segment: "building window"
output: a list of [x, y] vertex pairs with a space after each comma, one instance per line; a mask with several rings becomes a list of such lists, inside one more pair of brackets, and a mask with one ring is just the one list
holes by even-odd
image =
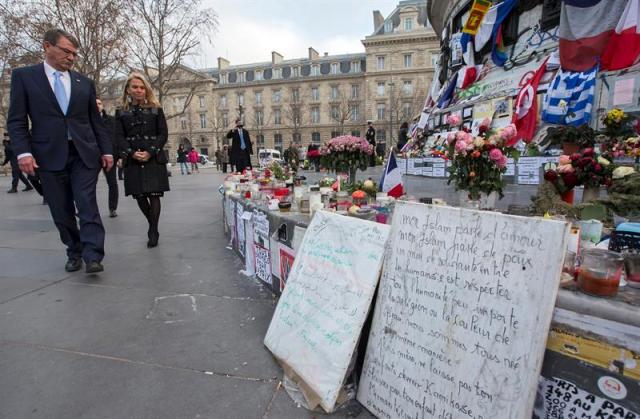
[[257, 126], [261, 126], [264, 125], [264, 115], [262, 110], [256, 110], [255, 113], [255, 117], [256, 121], [255, 121]]
[[321, 137], [319, 132], [312, 132], [311, 139], [311, 143], [315, 145], [320, 145], [321, 141]]
[[407, 31], [411, 31], [413, 28], [413, 18], [405, 18], [404, 21], [404, 30]]
[[412, 107], [410, 103], [405, 102], [402, 106], [403, 118], [405, 119], [409, 119], [413, 116], [411, 114], [412, 112]]
[[412, 81], [404, 81], [403, 84], [403, 92], [405, 95], [409, 95], [413, 94], [413, 86]]
[[380, 103], [378, 104], [377, 105], [377, 120], [385, 120], [386, 118], [386, 107], [384, 103]]
[[356, 137], [360, 137], [360, 131], [358, 130], [352, 130], [351, 133], [351, 135]]
[[351, 62], [351, 72], [353, 73], [357, 73], [361, 72], [361, 65], [360, 61], [355, 61]]
[[186, 118], [185, 120], [184, 118], [180, 120], [181, 128], [182, 130], [186, 130], [187, 128], [187, 123]]
[[384, 70], [385, 68], [385, 57], [383, 56], [378, 56], [377, 59], [377, 69], [380, 70]]
[[384, 33], [389, 33], [393, 32], [393, 22], [390, 20], [389, 20], [385, 22], [384, 27]]
[[280, 68], [277, 68], [273, 69], [273, 78], [276, 79], [281, 79], [282, 77], [282, 69]]
[[281, 91], [278, 89], [273, 91], [273, 102], [276, 103], [280, 103], [282, 98]]
[[294, 103], [298, 103], [300, 100], [300, 95], [299, 88], [293, 88], [291, 92], [292, 96], [292, 100]]
[[331, 117], [334, 120], [339, 120], [340, 118], [340, 111], [338, 106], [337, 105], [333, 105], [330, 107]]
[[205, 98], [204, 96], [200, 96], [198, 97], [199, 101], [199, 104], [200, 108], [204, 108], [205, 106]]
[[255, 102], [257, 105], [262, 104], [262, 92], [255, 92]]
[[360, 93], [360, 85], [359, 85], [356, 84], [351, 86], [351, 99], [359, 99]]
[[320, 112], [319, 107], [315, 106], [311, 108], [311, 122], [315, 124], [320, 123]]
[[382, 96], [385, 95], [385, 82], [378, 82], [377, 85], [377, 94], [378, 96]]
[[239, 72], [238, 75], [238, 81], [239, 83], [243, 83], [246, 82], [246, 73], [244, 72]]
[[313, 65], [311, 68], [311, 75], [314, 76], [319, 76], [320, 74], [320, 70], [319, 65]]
[[222, 113], [222, 123], [224, 127], [227, 127], [229, 124], [229, 118], [228, 111], [227, 113], [226, 111]]
[[293, 77], [300, 77], [300, 68], [298, 66], [294, 66], [292, 70]]
[[244, 106], [244, 94], [242, 93], [237, 93], [237, 102], [239, 106]]
[[298, 144], [302, 143], [301, 142], [301, 134], [299, 133], [293, 133], [292, 137], [293, 143]]
[[282, 135], [280, 134], [274, 134], [274, 148], [281, 152], [282, 154]]
[[342, 135], [342, 133], [338, 131], [334, 131], [336, 130], [332, 131], [331, 132], [331, 138], [335, 138]]
[[338, 99], [339, 97], [339, 90], [338, 86], [331, 86], [331, 99], [334, 100]]
[[226, 108], [227, 106], [227, 96], [225, 95], [221, 95], [219, 101], [220, 101], [220, 105], [222, 108]]
[[200, 128], [202, 129], [206, 129], [206, 115], [204, 114], [200, 114]]
[[385, 143], [386, 141], [386, 131], [383, 129], [378, 129], [376, 132], [376, 138], [377, 142], [381, 143]]
[[311, 90], [311, 99], [314, 101], [319, 101], [319, 88], [317, 87], [312, 87]]
[[339, 64], [337, 63], [332, 63], [331, 66], [331, 74], [336, 75], [338, 74]]
[[430, 57], [431, 65], [432, 67], [436, 67], [438, 65], [439, 59], [439, 54], [435, 53], [432, 53]]
[[281, 111], [282, 110], [277, 109], [275, 110], [274, 111], [274, 124], [276, 125], [280, 125], [282, 124]]
[[255, 73], [255, 81], [262, 81], [263, 79], [263, 74], [262, 70], [256, 70]]
[[412, 66], [412, 54], [404, 54], [404, 67], [407, 68], [411, 68]]
[[227, 84], [227, 74], [225, 73], [221, 74], [220, 73], [219, 79], [219, 83], [222, 84]]
[[264, 147], [265, 143], [264, 135], [263, 134], [259, 134], [256, 136], [257, 144], [260, 147]]
[[350, 117], [351, 121], [358, 121], [359, 119], [359, 106], [357, 105], [350, 105]]

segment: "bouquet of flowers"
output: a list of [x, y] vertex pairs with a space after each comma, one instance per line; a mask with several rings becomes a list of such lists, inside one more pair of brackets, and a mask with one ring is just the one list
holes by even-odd
[[611, 182], [612, 174], [614, 167], [608, 159], [602, 156], [596, 156], [593, 148], [588, 148], [579, 153], [575, 153], [570, 156], [571, 164], [575, 171], [579, 184], [589, 187], [597, 187], [601, 185], [610, 186]]
[[612, 157], [621, 157], [625, 156], [638, 158], [640, 155], [640, 137], [630, 137], [623, 141], [617, 141], [610, 144], [604, 150], [606, 154]]
[[369, 158], [374, 152], [374, 148], [365, 139], [348, 135], [344, 135], [329, 140], [324, 146], [320, 148], [321, 164], [324, 168], [337, 172], [347, 172], [352, 173], [357, 169], [366, 170], [369, 164]]
[[556, 170], [547, 170], [544, 174], [544, 179], [553, 184], [559, 194], [565, 194], [574, 188], [574, 187], [579, 185], [579, 180], [575, 170], [572, 164], [572, 161], [570, 157], [566, 155], [561, 155], [559, 161], [559, 165]]
[[[517, 142], [517, 130], [513, 124], [494, 132], [489, 129], [490, 121], [487, 117], [479, 126], [479, 136], [474, 136], [466, 129], [454, 133], [450, 133], [447, 139], [449, 145], [447, 155], [453, 165], [448, 169], [450, 174], [448, 183], [455, 182], [456, 190], [465, 190], [469, 192], [469, 198], [475, 200], [479, 199], [481, 192], [488, 195], [495, 191], [502, 199], [504, 185], [502, 176], [506, 169], [508, 156], [518, 158], [518, 152], [514, 147]], [[459, 118], [450, 117], [448, 123], [452, 126], [459, 122]]]
[[603, 121], [605, 128], [603, 133], [610, 138], [625, 137], [632, 135], [636, 132], [632, 123], [635, 122], [635, 118], [618, 108], [613, 108], [604, 115]]

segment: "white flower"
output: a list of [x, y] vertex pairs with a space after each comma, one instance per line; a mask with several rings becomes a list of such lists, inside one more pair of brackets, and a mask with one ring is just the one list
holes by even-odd
[[602, 156], [598, 156], [597, 161], [600, 165], [605, 166], [606, 166], [610, 165], [610, 161], [609, 161], [603, 157]]
[[626, 166], [620, 166], [613, 171], [612, 178], [615, 179], [621, 179], [635, 172], [635, 171], [632, 167]]

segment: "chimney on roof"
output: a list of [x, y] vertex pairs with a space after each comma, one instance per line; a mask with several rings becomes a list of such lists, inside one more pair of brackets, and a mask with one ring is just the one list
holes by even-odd
[[228, 60], [222, 57], [218, 57], [217, 59], [218, 65], [218, 69], [221, 70], [227, 69], [229, 67], [230, 63]]
[[314, 48], [310, 47], [309, 46], [308, 51], [309, 60], [314, 60], [319, 58], [319, 54]]
[[282, 62], [284, 57], [282, 55], [275, 51], [272, 51], [272, 65], [276, 65], [281, 63]]
[[373, 13], [373, 19], [374, 27], [374, 31], [378, 29], [384, 22], [384, 18], [382, 14], [381, 14], [379, 10], [374, 10]]

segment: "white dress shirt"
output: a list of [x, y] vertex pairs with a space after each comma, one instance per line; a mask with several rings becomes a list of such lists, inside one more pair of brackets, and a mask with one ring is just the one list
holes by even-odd
[[[66, 97], [70, 102], [71, 92], [71, 82], [70, 73], [67, 71], [59, 71], [54, 68], [45, 61], [44, 62], [44, 67], [45, 73], [50, 85], [51, 89], [55, 94], [54, 82], [55, 84], [55, 77], [54, 72], [58, 71], [60, 74], [61, 81], [65, 90]], [[23, 153], [18, 156], [18, 160], [20, 158], [33, 155], [30, 153]], [[112, 156], [110, 155], [104, 155], [107, 156]]]

